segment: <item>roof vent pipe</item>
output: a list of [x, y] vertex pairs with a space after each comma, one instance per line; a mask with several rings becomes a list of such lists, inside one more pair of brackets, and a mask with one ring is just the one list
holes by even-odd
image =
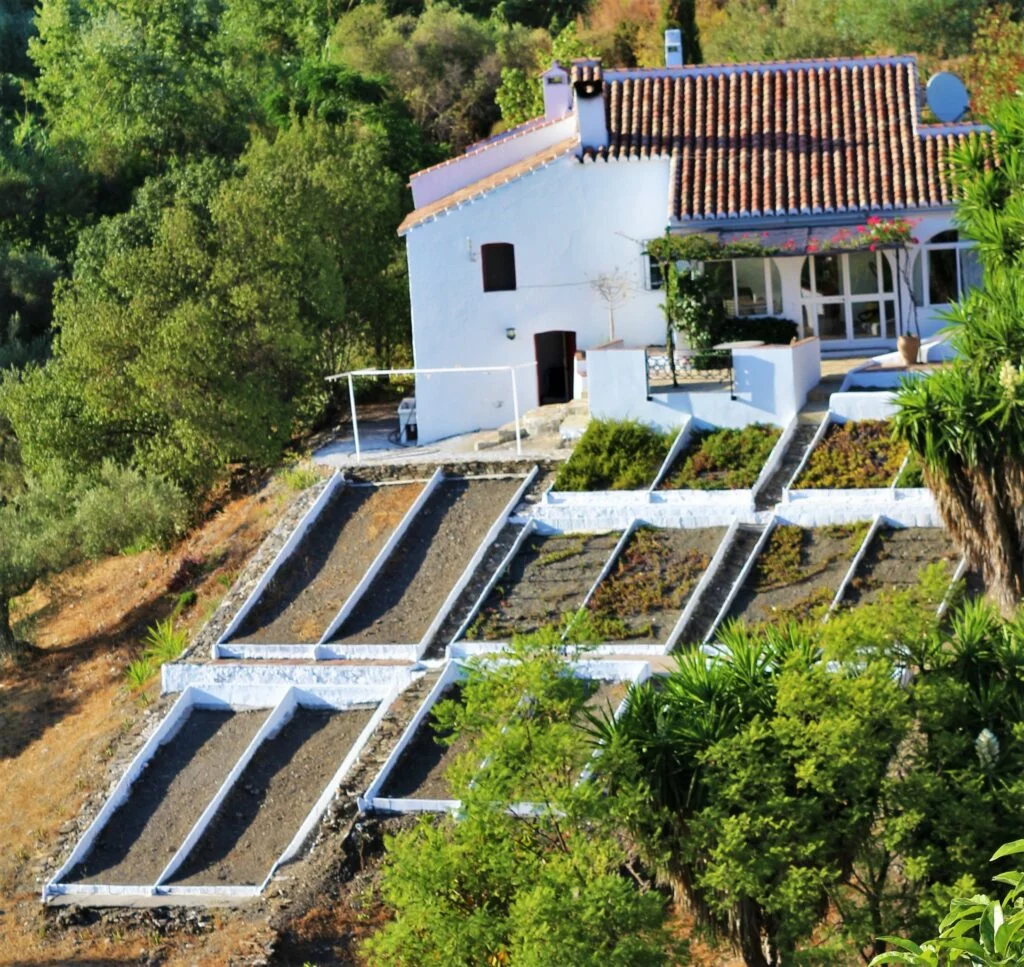
[[683, 58], [682, 37], [681, 29], [676, 28], [665, 30], [665, 67], [682, 67], [684, 62]]

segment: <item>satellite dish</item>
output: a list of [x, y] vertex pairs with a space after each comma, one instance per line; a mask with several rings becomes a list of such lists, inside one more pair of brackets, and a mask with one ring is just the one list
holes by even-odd
[[948, 123], [958, 121], [968, 111], [969, 99], [966, 88], [960, 78], [949, 72], [941, 72], [932, 76], [927, 83], [926, 94], [928, 107], [940, 121]]

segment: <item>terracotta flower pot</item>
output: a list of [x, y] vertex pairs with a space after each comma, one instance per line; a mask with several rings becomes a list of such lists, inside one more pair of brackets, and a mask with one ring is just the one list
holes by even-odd
[[917, 363], [921, 344], [921, 340], [919, 336], [910, 334], [904, 334], [899, 337], [897, 342], [898, 350], [907, 366]]

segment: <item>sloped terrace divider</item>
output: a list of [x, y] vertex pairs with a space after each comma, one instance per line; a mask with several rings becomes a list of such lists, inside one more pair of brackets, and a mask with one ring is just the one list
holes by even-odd
[[[466, 678], [467, 670], [463, 662], [451, 661], [428, 695], [367, 790], [359, 800], [359, 808], [391, 813], [455, 812], [460, 806], [459, 800], [422, 798], [411, 794], [399, 797], [384, 795], [387, 786], [398, 783], [396, 773], [409, 766], [408, 755], [414, 752], [430, 754], [430, 768], [424, 771], [422, 762], [416, 768], [432, 777], [454, 757], [439, 745], [433, 750], [424, 741], [424, 730], [431, 734], [430, 716], [434, 706]], [[622, 662], [582, 660], [568, 666], [576, 677], [602, 682], [640, 683], [650, 677], [651, 670], [647, 662]], [[617, 718], [625, 704], [624, 697], [613, 712]], [[514, 810], [529, 809], [529, 803]]]
[[[294, 643], [284, 643], [278, 646], [252, 645], [241, 643], [229, 643], [230, 635], [238, 628], [238, 619], [231, 625], [214, 648], [213, 658], [269, 659], [278, 658], [305, 659], [316, 659], [329, 656], [322, 654], [319, 646], [326, 640], [354, 608], [365, 591], [379, 572], [423, 505], [444, 477], [439, 467], [432, 476], [381, 549], [368, 569], [333, 619], [316, 645], [301, 645]], [[251, 598], [254, 603], [258, 598], [255, 592], [264, 590], [267, 584], [261, 581]], [[403, 653], [394, 657], [409, 657]]]
[[[411, 572], [404, 545], [399, 546], [373, 582], [368, 582], [366, 594], [335, 627], [333, 638], [320, 644], [319, 657], [404, 657], [414, 661], [423, 654], [537, 474], [536, 466], [526, 476], [454, 477], [445, 483], [451, 486], [454, 497], [446, 496], [431, 513], [440, 516], [433, 525], [427, 517], [423, 525], [437, 530], [417, 535], [416, 540], [426, 547], [424, 559]], [[390, 640], [415, 633], [415, 643]], [[500, 511], [493, 517], [494, 496], [503, 501]], [[433, 578], [444, 597], [438, 604], [436, 591], [429, 583]], [[448, 555], [450, 561], [430, 559], [435, 552]], [[387, 632], [388, 622], [398, 627], [398, 633]], [[446, 576], [444, 568], [451, 572], [453, 563], [459, 570]], [[423, 604], [424, 594], [430, 603]]]
[[[118, 809], [129, 802], [132, 787], [164, 742], [173, 741], [177, 730], [195, 708], [231, 709], [232, 690], [187, 688], [139, 752], [97, 816], [53, 879], [43, 888], [43, 902], [97, 905], [160, 905], [171, 903], [237, 902], [260, 894], [278, 866], [299, 852], [368, 739], [399, 692], [411, 681], [411, 676], [393, 683], [359, 688], [321, 688], [299, 689], [290, 686], [250, 687], [243, 690], [253, 704], [249, 707], [270, 710], [259, 728], [170, 859], [153, 883], [139, 884], [126, 883], [68, 882], [68, 876], [87, 855]], [[286, 724], [300, 706], [343, 711], [357, 705], [375, 705], [364, 727], [281, 854], [274, 859], [266, 875], [258, 884], [230, 884], [214, 883], [189, 886], [169, 885], [170, 879], [204, 833], [254, 757]]]
[[[646, 655], [668, 655], [676, 646], [705, 589], [713, 579], [735, 534], [738, 524], [735, 518], [727, 528], [654, 528], [656, 533], [663, 534], [675, 545], [684, 544], [686, 549], [692, 549], [709, 535], [715, 549], [708, 554], [708, 562], [698, 579], [685, 594], [679, 611], [666, 634], [657, 635], [657, 640], [635, 641], [628, 638], [618, 641], [608, 639], [594, 649], [593, 654]], [[612, 573], [637, 531], [647, 526], [645, 521], [635, 521], [627, 530], [584, 600], [583, 607], [588, 607], [602, 585], [617, 579]], [[680, 549], [676, 546], [669, 549], [671, 554]], [[633, 617], [643, 617], [639, 613]]]
[[315, 645], [421, 491], [424, 481], [391, 481], [378, 484], [348, 482], [335, 490], [267, 586], [226, 641], [267, 648], [298, 644]]

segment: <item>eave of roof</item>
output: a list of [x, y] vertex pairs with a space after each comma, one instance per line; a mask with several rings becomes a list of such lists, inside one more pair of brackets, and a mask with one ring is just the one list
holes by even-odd
[[579, 140], [574, 136], [535, 153], [493, 174], [481, 179], [429, 204], [416, 209], [405, 218], [398, 229], [398, 235], [404, 235], [411, 230], [456, 208], [485, 196], [499, 188], [550, 164], [575, 151]]

